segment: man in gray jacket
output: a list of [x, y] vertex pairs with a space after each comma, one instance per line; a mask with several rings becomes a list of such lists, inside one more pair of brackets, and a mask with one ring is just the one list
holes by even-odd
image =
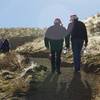
[[64, 39], [67, 34], [67, 32], [66, 28], [63, 27], [62, 24], [61, 20], [58, 18], [57, 17], [54, 21], [54, 25], [48, 28], [45, 34], [45, 36], [44, 40], [46, 48], [50, 50], [51, 54], [51, 70], [53, 74], [56, 70], [58, 74], [62, 73], [60, 72], [61, 58], [61, 54], [63, 46]]

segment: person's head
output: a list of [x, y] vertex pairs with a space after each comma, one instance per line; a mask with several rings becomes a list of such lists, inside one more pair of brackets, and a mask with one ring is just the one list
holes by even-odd
[[60, 19], [61, 18], [56, 18], [54, 21], [54, 25], [62, 25], [62, 23]]
[[77, 15], [71, 15], [70, 17], [70, 21], [73, 22], [76, 20], [78, 20], [78, 19]]

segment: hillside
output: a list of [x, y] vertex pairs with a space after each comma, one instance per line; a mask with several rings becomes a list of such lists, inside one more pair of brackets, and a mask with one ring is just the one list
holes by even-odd
[[35, 39], [39, 37], [42, 37], [45, 31], [45, 29], [35, 28], [0, 28], [0, 38], [3, 38], [1, 37], [6, 38], [9, 40], [10, 46], [11, 49], [15, 49], [19, 46], [24, 45], [26, 43], [31, 42]]
[[45, 30], [46, 29], [34, 28], [0, 28], [0, 36], [7, 37], [8, 38], [19, 37], [30, 36], [34, 36], [35, 37], [36, 36], [37, 37], [41, 35], [42, 35]]

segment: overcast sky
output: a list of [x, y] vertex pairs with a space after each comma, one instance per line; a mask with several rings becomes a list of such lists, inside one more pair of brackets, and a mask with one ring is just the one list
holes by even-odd
[[59, 16], [66, 27], [69, 22], [69, 16], [72, 14], [77, 14], [80, 18], [81, 20], [85, 19], [89, 16], [94, 15], [99, 12], [100, 12], [100, 0], [0, 0], [0, 27], [47, 27], [53, 24], [54, 17], [55, 18]]

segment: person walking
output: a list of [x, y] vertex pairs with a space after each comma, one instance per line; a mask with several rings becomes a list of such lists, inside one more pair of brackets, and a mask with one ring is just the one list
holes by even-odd
[[73, 59], [74, 63], [75, 71], [78, 72], [80, 71], [80, 68], [81, 64], [80, 66], [81, 60], [81, 51], [83, 46], [83, 44], [86, 48], [88, 44], [88, 39], [87, 32], [85, 24], [81, 21], [79, 21], [77, 15], [71, 15], [70, 17], [70, 21], [71, 21], [68, 26], [67, 31], [69, 34], [66, 38], [66, 42], [69, 48], [70, 46], [70, 39], [71, 41], [73, 55]]
[[67, 33], [67, 31], [65, 27], [63, 27], [61, 20], [58, 18], [57, 17], [54, 21], [54, 25], [49, 27], [46, 32], [45, 35], [44, 41], [45, 45], [46, 48], [50, 50], [51, 56], [51, 72], [54, 73], [55, 71], [59, 74], [61, 74], [60, 68], [61, 64], [61, 56], [63, 45], [64, 40]]

